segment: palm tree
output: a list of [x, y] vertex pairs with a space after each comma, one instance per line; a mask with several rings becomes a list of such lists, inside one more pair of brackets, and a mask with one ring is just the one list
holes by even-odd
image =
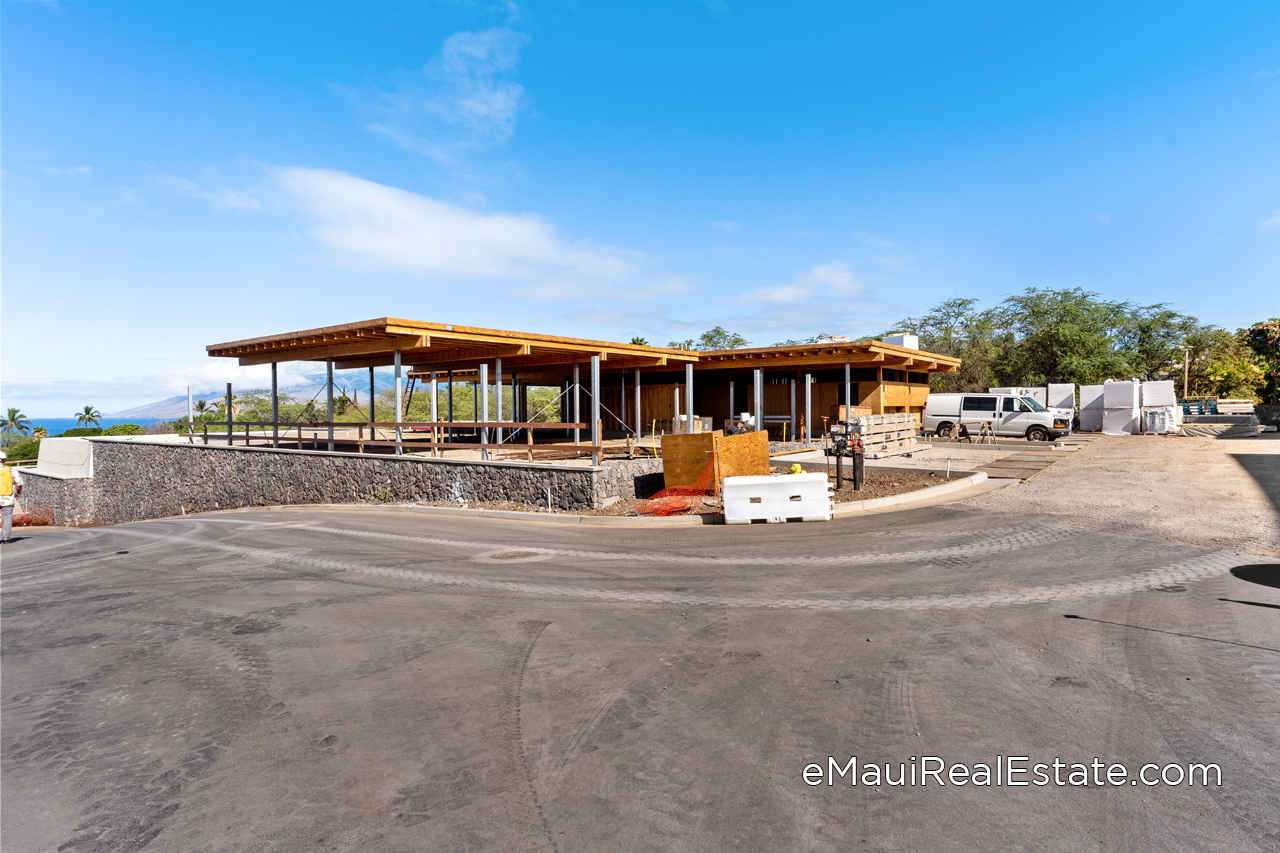
[[630, 343], [634, 345], [640, 345], [645, 346], [650, 345], [646, 338], [640, 336], [636, 336], [631, 338]]
[[48, 436], [48, 431], [45, 427], [41, 426], [36, 426], [32, 431], [32, 435], [39, 438], [43, 438]]
[[16, 408], [8, 408], [7, 417], [0, 421], [0, 430], [7, 432], [16, 432], [20, 434], [27, 434], [30, 429], [30, 420]]
[[100, 424], [101, 413], [90, 405], [84, 407], [83, 411], [76, 414], [78, 424], [87, 427], [91, 425], [95, 427]]
[[204, 414], [209, 408], [208, 401], [202, 399], [194, 401], [193, 407], [197, 417]]

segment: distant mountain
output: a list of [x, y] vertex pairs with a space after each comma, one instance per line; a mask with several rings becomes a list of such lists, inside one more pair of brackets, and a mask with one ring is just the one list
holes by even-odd
[[[187, 398], [184, 394], [156, 402], [105, 415], [108, 418], [136, 418], [140, 420], [171, 419], [180, 417], [185, 418], [187, 414]], [[200, 395], [192, 399], [214, 400], [219, 399], [218, 395]]]
[[[185, 418], [187, 414], [187, 396], [179, 395], [163, 400], [108, 414], [103, 417], [110, 418], [134, 418], [142, 420]], [[325, 385], [321, 383], [316, 385], [298, 386], [279, 389], [300, 402], [316, 400], [323, 404]], [[345, 387], [348, 394], [356, 393], [361, 401], [367, 401], [368, 383], [367, 378], [362, 380], [335, 381], [335, 394], [340, 394]], [[207, 393], [193, 396], [192, 400], [204, 400], [211, 403], [215, 403], [223, 399], [223, 395], [218, 393]], [[385, 385], [380, 382], [378, 389], [380, 393], [390, 386], [389, 380]]]

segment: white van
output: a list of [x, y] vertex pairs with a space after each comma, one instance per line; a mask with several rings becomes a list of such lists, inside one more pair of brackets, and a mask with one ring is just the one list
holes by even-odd
[[1025, 438], [1031, 441], [1047, 441], [1070, 433], [1070, 419], [1063, 414], [1047, 410], [1038, 402], [1030, 397], [1005, 394], [981, 393], [945, 393], [928, 395], [922, 418], [922, 432], [926, 435], [936, 435], [940, 438], [949, 438], [959, 425], [965, 425], [971, 435], [976, 436], [983, 423], [990, 423], [996, 436]]

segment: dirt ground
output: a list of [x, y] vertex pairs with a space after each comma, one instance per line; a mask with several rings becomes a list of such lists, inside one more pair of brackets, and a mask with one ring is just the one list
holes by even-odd
[[1057, 515], [1102, 526], [1123, 526], [1151, 532], [1168, 540], [1280, 557], [1280, 439], [1274, 434], [1236, 439], [1152, 436], [1110, 436], [1093, 442], [1025, 482], [964, 501], [961, 505], [993, 511]]

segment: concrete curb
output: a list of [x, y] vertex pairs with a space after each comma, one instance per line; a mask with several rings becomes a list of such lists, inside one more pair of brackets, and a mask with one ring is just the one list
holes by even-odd
[[984, 472], [978, 472], [966, 477], [957, 479], [941, 485], [913, 492], [872, 500], [837, 504], [832, 517], [837, 518], [888, 507], [914, 504], [972, 487], [987, 480], [989, 476]]
[[[347, 504], [294, 504], [285, 505], [246, 507], [189, 514], [178, 518], [242, 512], [246, 510], [263, 511], [281, 511], [293, 509], [416, 513], [473, 518], [489, 518], [520, 521], [528, 523], [577, 524], [594, 526], [647, 527], [691, 527], [723, 524], [723, 515], [706, 515], [659, 517], [559, 515], [561, 514], [409, 505]], [[833, 512], [834, 519], [891, 507], [908, 508], [912, 505], [972, 487], [989, 479], [984, 471], [941, 485], [891, 497], [839, 504]]]

